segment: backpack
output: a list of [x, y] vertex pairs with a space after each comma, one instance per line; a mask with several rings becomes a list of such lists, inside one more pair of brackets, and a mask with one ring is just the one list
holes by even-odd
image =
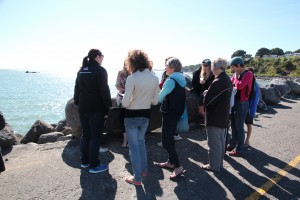
[[255, 76], [254, 78], [254, 74], [253, 77], [251, 89], [249, 96], [249, 100], [250, 100], [254, 98], [256, 93], [256, 89], [255, 84], [257, 84], [256, 81]]
[[[251, 118], [254, 118], [257, 108], [257, 105], [260, 97], [259, 88], [259, 87], [253, 74], [252, 86], [251, 84], [251, 90], [249, 96], [249, 113]], [[247, 72], [250, 70], [245, 70], [245, 71], [242, 75], [242, 76]]]

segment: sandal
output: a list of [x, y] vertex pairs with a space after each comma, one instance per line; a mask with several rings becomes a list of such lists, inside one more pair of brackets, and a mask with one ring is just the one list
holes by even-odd
[[135, 186], [139, 186], [143, 183], [135, 181], [135, 180], [133, 176], [127, 176], [126, 178], [125, 176], [125, 181], [130, 184], [137, 185]]
[[208, 164], [204, 165], [202, 165], [201, 168], [207, 171], [214, 171], [210, 168], [212, 167]]
[[159, 167], [164, 168], [170, 169], [174, 169], [174, 165], [173, 165], [168, 162], [163, 162], [165, 163], [159, 163]]
[[179, 168], [175, 168], [173, 172], [170, 176], [170, 179], [175, 179], [181, 176], [186, 170], [185, 170], [181, 167], [177, 167]]

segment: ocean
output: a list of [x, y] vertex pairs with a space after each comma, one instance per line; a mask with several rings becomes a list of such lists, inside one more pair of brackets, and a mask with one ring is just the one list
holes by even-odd
[[[49, 123], [56, 123], [65, 118], [65, 108], [67, 101], [73, 97], [75, 82], [77, 71], [75, 70], [71, 72], [65, 71], [36, 71], [39, 73], [25, 73], [27, 70], [14, 70], [0, 69], [0, 110], [4, 115], [8, 124], [12, 127], [15, 132], [22, 135], [26, 134], [36, 120], [43, 120]], [[115, 97], [117, 93], [115, 86], [116, 77], [119, 70], [113, 69], [107, 69], [108, 75], [108, 82], [112, 97]], [[160, 79], [163, 71], [154, 71]]]
[[[14, 70], [0, 69], [0, 111], [3, 112], [7, 122], [17, 134], [25, 135], [37, 119], [38, 120], [43, 120], [49, 123], [56, 123], [65, 118], [65, 108], [67, 101], [73, 97], [74, 88], [77, 71], [36, 71], [39, 73], [25, 73], [27, 70]], [[112, 97], [115, 97], [117, 93], [115, 86], [116, 77], [119, 70], [113, 69], [107, 69], [108, 75], [108, 82]], [[162, 70], [155, 70], [154, 72], [160, 80], [163, 72]], [[257, 80], [262, 85], [264, 85], [268, 82]], [[191, 72], [186, 74], [191, 76]]]

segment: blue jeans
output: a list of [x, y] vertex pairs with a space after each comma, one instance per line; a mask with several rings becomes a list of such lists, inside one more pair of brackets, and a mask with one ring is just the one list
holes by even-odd
[[242, 152], [243, 150], [245, 136], [244, 127], [245, 119], [249, 110], [249, 101], [239, 102], [241, 101], [236, 100], [233, 110], [231, 121], [232, 137], [230, 142], [230, 146], [234, 148], [236, 148], [237, 151]]
[[79, 115], [82, 127], [83, 132], [81, 138], [80, 144], [81, 154], [81, 160], [82, 164], [90, 164], [90, 167], [93, 168], [97, 167], [100, 163], [100, 161], [98, 157], [99, 153], [100, 144], [102, 131], [103, 131], [104, 123], [104, 113], [98, 112], [94, 112], [96, 113], [79, 113]]
[[140, 117], [136, 117], [134, 118], [125, 118], [124, 121], [125, 128], [129, 145], [130, 156], [131, 160], [132, 168], [134, 175], [135, 182], [136, 181], [141, 182], [142, 176], [141, 178], [141, 173], [144, 172], [148, 172], [147, 155], [145, 141], [145, 133], [146, 133], [149, 122], [149, 118]]

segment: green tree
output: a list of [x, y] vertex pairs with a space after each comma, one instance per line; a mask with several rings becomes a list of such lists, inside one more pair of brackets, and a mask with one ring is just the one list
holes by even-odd
[[290, 51], [285, 51], [284, 55], [285, 54], [292, 54], [294, 52]]
[[295, 51], [293, 52], [295, 53], [300, 53], [300, 49], [299, 49]]
[[284, 51], [280, 48], [274, 48], [270, 50], [270, 54], [272, 55], [276, 55], [281, 56], [279, 55], [284, 55]]
[[231, 58], [238, 56], [244, 58], [245, 58], [246, 52], [247, 51], [242, 50], [238, 50], [236, 51], [232, 54]]
[[268, 48], [262, 47], [264, 48], [260, 48], [256, 53], [255, 56], [259, 56], [261, 59], [263, 56], [264, 55], [269, 55], [270, 54], [270, 50]]

